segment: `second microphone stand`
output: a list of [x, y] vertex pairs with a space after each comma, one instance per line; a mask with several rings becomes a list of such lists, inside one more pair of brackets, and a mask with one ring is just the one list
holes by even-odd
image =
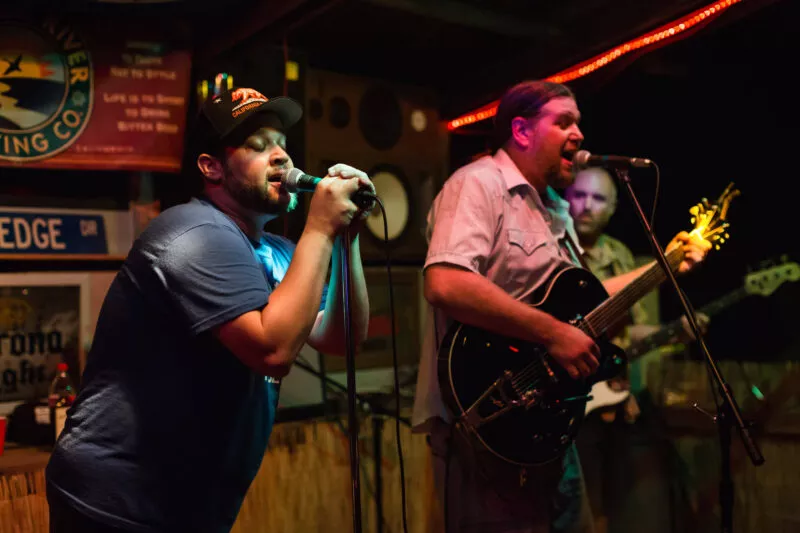
[[733, 533], [733, 485], [730, 462], [731, 431], [735, 423], [744, 446], [753, 464], [758, 466], [764, 463], [764, 458], [752, 437], [748, 427], [743, 419], [730, 387], [724, 379], [715, 361], [711, 356], [700, 332], [694, 311], [679, 286], [662, 249], [632, 188], [627, 169], [618, 167], [615, 171], [618, 180], [627, 194], [635, 208], [636, 213], [655, 252], [657, 260], [664, 271], [681, 303], [686, 317], [705, 357], [706, 362], [717, 385], [722, 401], [718, 406], [718, 412], [714, 419], [718, 427], [721, 456], [721, 475], [719, 497], [721, 512], [721, 533]]

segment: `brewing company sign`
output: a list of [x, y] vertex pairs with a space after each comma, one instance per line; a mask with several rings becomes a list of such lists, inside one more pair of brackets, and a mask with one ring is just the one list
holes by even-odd
[[45, 159], [65, 150], [75, 142], [87, 124], [92, 111], [93, 73], [90, 55], [82, 39], [70, 26], [50, 20], [38, 26], [27, 22], [0, 21], [0, 159], [23, 163]]

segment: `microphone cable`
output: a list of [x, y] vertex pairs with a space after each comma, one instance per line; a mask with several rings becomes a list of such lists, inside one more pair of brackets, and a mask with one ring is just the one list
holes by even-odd
[[[347, 391], [346, 387], [326, 377], [315, 369], [311, 363], [304, 356], [299, 354], [294, 364], [314, 376], [322, 380], [323, 386], [335, 394], [346, 397]], [[375, 488], [373, 488], [369, 480], [369, 474], [364, 463], [360, 462], [360, 472], [363, 477], [362, 481], [362, 485], [369, 495], [372, 500], [377, 502], [377, 494]], [[340, 416], [330, 417], [334, 422], [344, 438], [349, 438], [349, 433]], [[381, 522], [386, 531], [390, 531], [389, 526], [384, 516]], [[365, 403], [357, 398], [362, 408], [369, 408]]]
[[391, 329], [392, 352], [395, 405], [395, 430], [398, 453], [401, 489], [401, 511], [403, 529], [404, 533], [408, 533], [408, 527], [406, 511], [406, 488], [404, 462], [401, 440], [400, 423], [400, 399], [399, 366], [397, 353], [395, 308], [391, 267], [391, 258], [388, 237], [388, 225], [386, 211], [381, 199], [376, 195], [369, 193], [364, 193], [364, 195], [374, 200], [380, 207], [383, 219], [384, 233], [384, 245], [385, 249], [389, 294]]
[[655, 168], [656, 179], [654, 196], [653, 203], [651, 211], [650, 224], [651, 230], [654, 231], [654, 225], [659, 192], [660, 186], [660, 170], [657, 164], [653, 161], [651, 161], [651, 165]]

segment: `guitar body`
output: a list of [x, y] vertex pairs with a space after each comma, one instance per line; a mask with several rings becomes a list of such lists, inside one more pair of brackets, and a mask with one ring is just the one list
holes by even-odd
[[[459, 428], [495, 455], [510, 463], [526, 466], [545, 463], [560, 457], [571, 444], [582, 422], [590, 390], [593, 384], [618, 374], [624, 353], [602, 336], [595, 338], [602, 352], [600, 370], [589, 379], [572, 379], [564, 369], [547, 354], [543, 346], [507, 337], [464, 324], [454, 323], [449, 329], [440, 347], [438, 362], [439, 383], [446, 403], [455, 415]], [[587, 270], [579, 268], [567, 268], [554, 275], [545, 286], [545, 292], [540, 301], [530, 304], [564, 321], [581, 328], [584, 316], [609, 297], [600, 281]]]
[[[632, 305], [667, 277], [660, 264], [654, 264], [610, 298], [599, 280], [587, 270], [573, 267], [559, 271], [545, 285], [543, 296], [531, 305], [581, 329], [593, 338], [601, 350], [600, 369], [588, 379], [572, 379], [562, 367], [552, 359], [543, 346], [489, 332], [475, 326], [454, 323], [448, 330], [438, 352], [438, 379], [444, 401], [455, 416], [457, 427], [478, 445], [509, 463], [524, 466], [540, 464], [560, 458], [573, 441], [582, 422], [592, 386], [618, 375], [624, 363], [624, 353], [609, 341], [605, 332], [613, 327]], [[730, 201], [739, 194], [731, 182], [714, 205], [705, 199], [691, 208], [694, 235], [722, 243], [728, 236], [726, 219]], [[666, 254], [664, 268], [677, 269], [685, 255], [684, 247], [676, 247]]]

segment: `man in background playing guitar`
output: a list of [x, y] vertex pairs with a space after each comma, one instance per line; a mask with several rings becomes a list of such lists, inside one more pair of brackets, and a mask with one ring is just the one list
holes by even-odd
[[[630, 374], [610, 380], [610, 387], [615, 390], [630, 389], [631, 394], [619, 403], [588, 412], [576, 442], [584, 473], [587, 491], [595, 522], [595, 533], [646, 531], [653, 533], [670, 532], [669, 497], [670, 479], [664, 446], [658, 440], [652, 417], [647, 417], [651, 402], [645, 397], [642, 402], [645, 413], [640, 413], [640, 403], [637, 398], [644, 393], [644, 359], [629, 362]], [[617, 187], [611, 175], [603, 168], [587, 168], [577, 173], [574, 183], [564, 191], [586, 265], [598, 279], [603, 280], [634, 270], [637, 262], [627, 245], [603, 232], [617, 208]], [[630, 309], [630, 324], [612, 341], [623, 349], [658, 330], [658, 292], [654, 291], [647, 296], [649, 306], [644, 305], [645, 299], [639, 301]], [[684, 326], [673, 342], [690, 343], [694, 338], [684, 318]], [[697, 319], [702, 328], [708, 323], [708, 316], [698, 312]], [[673, 345], [671, 349], [683, 350], [682, 345]], [[661, 356], [658, 352], [652, 352], [648, 358]], [[605, 384], [595, 385], [593, 393]]]
[[[523, 302], [560, 269], [580, 264], [580, 251], [566, 202], [553, 190], [568, 187], [574, 178], [572, 158], [583, 142], [578, 106], [572, 93], [565, 85], [529, 80], [509, 89], [502, 98], [495, 118], [496, 152], [458, 169], [444, 185], [429, 214], [429, 247], [425, 267], [424, 295], [435, 311], [430, 310], [418, 379], [413, 423], [416, 431], [429, 432], [436, 484], [445, 512], [447, 532], [591, 532], [593, 528], [576, 450], [573, 444], [562, 458], [534, 468], [520, 468], [472, 447], [452, 427], [453, 419], [444, 404], [437, 380], [437, 348], [450, 319], [546, 346], [549, 355], [575, 379], [596, 372], [600, 353], [597, 343], [581, 330]], [[685, 255], [677, 270], [683, 274], [704, 259], [711, 244], [681, 231], [666, 248], [684, 247]], [[604, 281], [607, 292], [614, 294], [643, 272], [644, 268]]]

